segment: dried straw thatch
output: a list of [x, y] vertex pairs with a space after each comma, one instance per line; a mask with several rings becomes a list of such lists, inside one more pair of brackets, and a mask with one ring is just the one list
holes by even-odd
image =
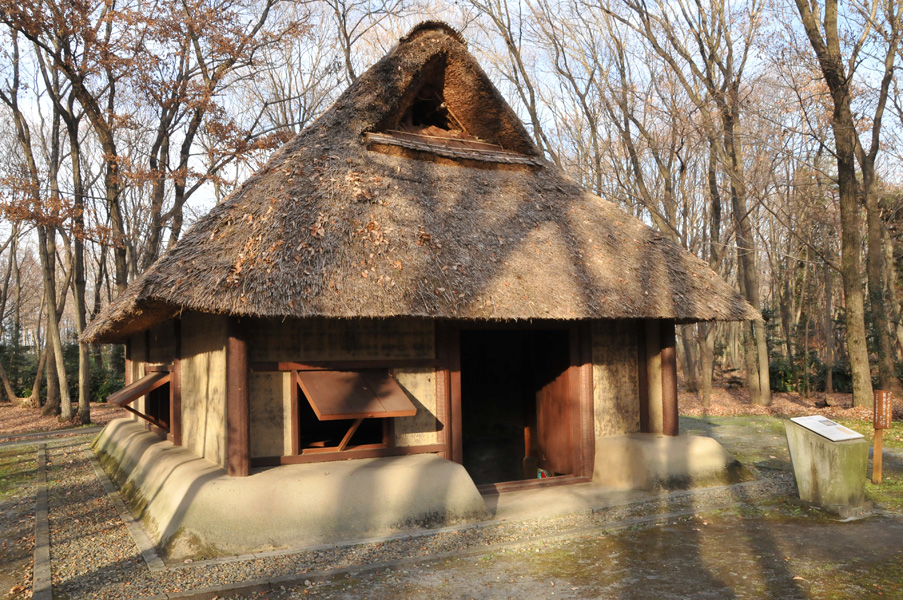
[[[540, 155], [520, 121], [471, 56], [459, 35], [441, 23], [425, 23], [412, 30], [392, 51], [356, 81], [321, 118], [276, 153], [268, 164], [189, 230], [172, 251], [158, 261], [90, 325], [84, 338], [94, 341], [118, 341], [182, 310], [265, 317], [382, 317], [405, 316], [477, 320], [665, 318], [683, 321], [760, 319], [743, 298], [704, 263], [609, 202], [586, 191]], [[426, 126], [409, 116], [415, 111], [440, 112], [450, 132]]]

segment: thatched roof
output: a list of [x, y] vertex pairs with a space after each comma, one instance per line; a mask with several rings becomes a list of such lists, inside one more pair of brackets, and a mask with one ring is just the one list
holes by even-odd
[[609, 202], [588, 192], [543, 158], [520, 121], [467, 50], [461, 36], [442, 23], [425, 23], [412, 30], [393, 50], [352, 84], [325, 114], [277, 152], [265, 166], [191, 228], [175, 246], [93, 321], [84, 336], [91, 341], [119, 341], [183, 310], [259, 317], [417, 317], [480, 320], [664, 318], [682, 321], [760, 319], [760, 315], [702, 261]]

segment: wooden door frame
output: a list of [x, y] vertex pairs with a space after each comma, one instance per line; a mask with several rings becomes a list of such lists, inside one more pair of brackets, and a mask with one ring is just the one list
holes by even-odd
[[[445, 456], [456, 463], [463, 464], [463, 434], [461, 380], [461, 353], [460, 336], [462, 330], [546, 330], [550, 329], [569, 330], [570, 366], [568, 370], [570, 400], [576, 403], [572, 412], [572, 441], [574, 456], [574, 477], [583, 480], [592, 476], [595, 443], [594, 430], [594, 407], [592, 361], [592, 340], [591, 323], [587, 321], [566, 322], [542, 320], [525, 323], [465, 322], [442, 321], [437, 324], [437, 355], [440, 365], [437, 371], [437, 389], [439, 404], [449, 418], [443, 429], [443, 441], [446, 446]], [[549, 479], [548, 485], [556, 484], [554, 479]]]

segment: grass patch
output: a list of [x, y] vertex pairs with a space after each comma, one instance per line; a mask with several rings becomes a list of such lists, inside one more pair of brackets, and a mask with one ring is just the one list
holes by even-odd
[[810, 577], [816, 581], [812, 588], [817, 597], [841, 600], [854, 597], [863, 598], [903, 598], [903, 562], [899, 559], [903, 558], [903, 552], [897, 552], [897, 560], [884, 561], [878, 564], [856, 565], [860, 568], [835, 569], [829, 568], [814, 570]]
[[882, 477], [882, 483], [878, 485], [873, 484], [870, 480], [866, 482], [866, 492], [869, 499], [874, 502], [883, 509], [903, 514], [903, 476], [897, 474], [888, 476], [885, 472]]
[[[872, 420], [866, 420], [850, 418], [836, 418], [835, 421], [865, 436], [870, 446], [873, 444], [874, 432]], [[884, 447], [888, 449], [903, 449], [903, 426], [897, 425], [884, 431], [883, 442]]]
[[35, 474], [35, 448], [31, 446], [20, 446], [0, 451], [0, 500], [5, 500], [15, 495], [22, 486], [28, 484]]

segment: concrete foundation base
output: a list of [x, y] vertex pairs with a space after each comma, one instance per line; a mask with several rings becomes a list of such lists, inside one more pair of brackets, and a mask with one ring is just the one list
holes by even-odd
[[843, 517], [857, 516], [866, 511], [865, 492], [869, 447], [868, 443], [863, 439], [833, 442], [789, 420], [784, 423], [800, 499]]
[[634, 490], [681, 489], [693, 487], [737, 483], [751, 478], [747, 471], [713, 438], [685, 435], [671, 437], [654, 434], [637, 434], [600, 437], [596, 439], [595, 463], [593, 481], [609, 487]]
[[221, 468], [144, 430], [141, 424], [126, 418], [110, 422], [93, 443], [93, 448], [108, 474], [118, 483], [133, 512], [142, 521], [155, 543], [168, 558], [230, 555], [370, 537], [415, 527], [433, 527], [488, 518], [489, 514], [479, 492], [462, 466], [434, 455], [423, 455], [284, 466], [256, 471], [250, 477], [232, 478]]

